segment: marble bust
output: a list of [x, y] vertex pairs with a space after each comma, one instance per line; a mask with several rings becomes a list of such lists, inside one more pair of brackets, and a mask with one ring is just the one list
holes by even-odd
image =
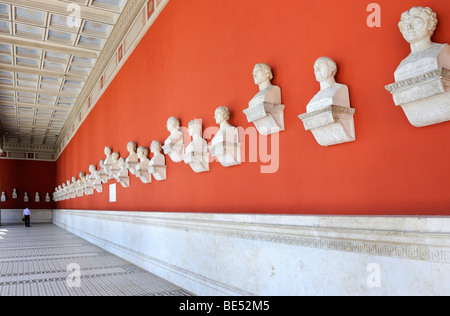
[[35, 197], [35, 202], [40, 202], [40, 197], [39, 192], [36, 192]]
[[65, 200], [69, 198], [67, 192], [67, 188], [66, 183], [63, 183], [61, 187], [61, 199], [59, 200]]
[[90, 165], [89, 167], [90, 177], [89, 175], [89, 180], [91, 183], [93, 187], [98, 193], [102, 193], [102, 183], [100, 175], [100, 172], [96, 170], [96, 166], [94, 165]]
[[212, 140], [209, 148], [212, 156], [217, 158], [224, 168], [241, 164], [241, 146], [239, 136], [239, 130], [228, 122], [230, 118], [230, 110], [224, 106], [220, 106], [215, 111], [214, 117], [217, 124], [221, 127]]
[[51, 202], [51, 199], [50, 194], [51, 193], [47, 192], [45, 198], [45, 202], [48, 202], [46, 203]]
[[1, 195], [1, 201], [4, 202], [6, 201], [6, 193], [4, 190]]
[[409, 44], [411, 48], [411, 53], [400, 64], [394, 73], [395, 83], [385, 87], [388, 91], [392, 93], [395, 105], [401, 106], [411, 124], [417, 127], [422, 127], [440, 123], [450, 120], [450, 87], [449, 83], [450, 75], [450, 45], [434, 43], [431, 39], [438, 25], [437, 14], [427, 7], [414, 7], [402, 14], [399, 24], [399, 28], [404, 38]]
[[120, 154], [117, 152], [115, 152], [111, 154], [111, 162], [112, 162], [110, 171], [109, 175], [109, 179], [116, 179], [120, 170], [119, 164]]
[[170, 133], [170, 136], [166, 140], [162, 149], [164, 150], [164, 154], [169, 155], [173, 162], [179, 162], [183, 161], [184, 145], [184, 137], [180, 127], [180, 121], [174, 117], [170, 117], [167, 122], [167, 129]]
[[111, 170], [113, 162], [112, 152], [111, 148], [107, 147], [105, 147], [104, 152], [105, 156], [106, 156], [104, 160], [105, 171], [108, 176], [110, 176], [111, 172]]
[[84, 194], [87, 195], [93, 194], [93, 189], [89, 193], [87, 190], [86, 183], [87, 185], [86, 177], [86, 173], [84, 172], [80, 172], [79, 175], [79, 179], [77, 182], [78, 186], [79, 184], [78, 188], [81, 192], [81, 196], [82, 195]]
[[17, 189], [15, 188], [13, 188], [12, 198], [15, 199], [17, 199], [18, 195], [17, 194]]
[[183, 157], [185, 163], [190, 165], [194, 172], [199, 173], [209, 171], [209, 155], [206, 140], [202, 138], [202, 123], [197, 120], [191, 120], [188, 126], [189, 135], [193, 138], [191, 142], [186, 148], [185, 153]]
[[67, 184], [67, 191], [70, 199], [71, 198], [76, 198], [78, 193], [77, 190], [77, 181], [76, 177], [72, 177], [72, 181], [71, 183], [68, 179]]
[[109, 179], [108, 179], [109, 177], [106, 168], [105, 162], [104, 160], [100, 160], [99, 163], [100, 168], [99, 172], [99, 176], [101, 180], [102, 183], [107, 183]]
[[86, 195], [90, 195], [94, 194], [94, 185], [91, 181], [91, 175], [83, 172], [83, 176], [81, 179], [84, 189], [84, 191]]
[[27, 192], [25, 192], [24, 197], [24, 202], [29, 202], [29, 197]]
[[243, 111], [246, 114], [248, 122], [252, 122], [255, 126], [260, 134], [264, 135], [268, 135], [279, 132], [284, 130], [284, 105], [282, 105], [280, 86], [272, 85], [273, 74], [270, 66], [266, 64], [262, 63], [255, 66], [253, 72], [254, 83], [259, 86], [259, 91], [249, 103], [249, 107]]
[[126, 165], [126, 162], [124, 158], [119, 158], [118, 162], [118, 166], [119, 170], [116, 174], [115, 178], [117, 182], [119, 182], [122, 186], [126, 188], [129, 187], [130, 181], [129, 174], [129, 170]]
[[150, 161], [149, 166], [149, 171], [154, 177], [157, 181], [161, 181], [166, 180], [166, 165], [165, 158], [164, 154], [161, 153], [162, 149], [161, 143], [158, 141], [154, 141], [151, 143], [150, 150], [152, 154], [153, 152], [153, 157]]
[[140, 162], [139, 163], [136, 168], [136, 176], [145, 184], [151, 183], [151, 175], [149, 172], [149, 165], [150, 161], [148, 158], [148, 154], [149, 152], [147, 147], [141, 146], [137, 149], [137, 154]]
[[307, 105], [307, 113], [298, 116], [303, 122], [306, 130], [311, 130], [317, 142], [323, 146], [327, 146], [350, 142], [355, 140], [355, 134], [354, 121], [353, 117], [355, 110], [350, 107], [350, 101], [349, 90], [347, 86], [336, 82], [335, 77], [337, 73], [337, 64], [330, 57], [321, 57], [314, 63], [314, 70], [316, 79], [320, 84], [320, 90]]
[[82, 184], [80, 179], [79, 178], [76, 182], [76, 196], [78, 197], [82, 197], [84, 193], [84, 188], [83, 190]]
[[127, 150], [129, 153], [129, 155], [125, 162], [126, 167], [127, 167], [131, 174], [135, 175], [135, 170], [137, 165], [139, 162], [136, 151], [136, 146], [137, 146], [135, 142], [130, 141], [127, 145]]

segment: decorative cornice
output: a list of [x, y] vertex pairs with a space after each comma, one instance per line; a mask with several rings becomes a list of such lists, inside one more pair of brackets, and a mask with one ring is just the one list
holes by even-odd
[[239, 222], [234, 218], [232, 222], [202, 219], [202, 220], [186, 218], [186, 214], [182, 214], [179, 218], [160, 218], [155, 215], [136, 215], [132, 212], [122, 215], [108, 212], [61, 210], [57, 211], [73, 216], [79, 216], [102, 221], [113, 221], [138, 224], [219, 236], [257, 241], [283, 244], [302, 247], [356, 253], [367, 255], [380, 256], [432, 262], [450, 263], [450, 248], [447, 244], [448, 234], [429, 232], [404, 232], [400, 235], [395, 231], [381, 231], [376, 228], [368, 229], [321, 227], [311, 227], [270, 224], [258, 224], [247, 222]]
[[347, 114], [354, 114], [356, 110], [354, 108], [350, 108], [339, 106], [331, 105], [315, 111], [299, 115], [299, 118], [303, 120], [311, 118], [321, 114], [331, 112], [334, 114], [338, 113]]
[[450, 79], [450, 70], [443, 68], [439, 68], [439, 69], [428, 72], [424, 74], [407, 79], [388, 85], [385, 87], [389, 92], [394, 93], [400, 90], [406, 89], [432, 81], [442, 79]]

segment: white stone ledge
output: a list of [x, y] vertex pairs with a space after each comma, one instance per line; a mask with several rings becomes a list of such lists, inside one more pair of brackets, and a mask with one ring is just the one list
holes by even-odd
[[[305, 295], [343, 293], [358, 295], [375, 294], [366, 288], [364, 275], [368, 264], [381, 261], [384, 271], [401, 271], [406, 279], [411, 278], [417, 286], [400, 284], [396, 281], [383, 288], [385, 294], [399, 293], [430, 294], [450, 294], [450, 288], [445, 285], [450, 277], [436, 278], [437, 274], [450, 275], [450, 218], [444, 217], [304, 216], [278, 215], [173, 213], [158, 213], [54, 210], [54, 223], [171, 281], [195, 293], [202, 295], [286, 295], [285, 289], [290, 287], [292, 295]], [[335, 287], [329, 288], [323, 275], [336, 268], [340, 273], [333, 277], [344, 282], [341, 289]], [[278, 261], [277, 269], [284, 269], [279, 280], [262, 272]], [[320, 283], [316, 288], [296, 288], [295, 284], [306, 278]], [[356, 280], [345, 281], [355, 273], [348, 269], [357, 269], [362, 276]], [[307, 271], [299, 277], [296, 265], [301, 261]], [[421, 283], [428, 284], [428, 287], [420, 288]], [[337, 281], [328, 275], [331, 283]]]

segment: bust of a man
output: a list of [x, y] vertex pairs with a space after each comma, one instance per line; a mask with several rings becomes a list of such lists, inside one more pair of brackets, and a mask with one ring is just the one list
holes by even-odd
[[140, 163], [137, 165], [136, 170], [136, 176], [139, 177], [144, 184], [151, 183], [151, 175], [150, 175], [148, 170], [150, 161], [148, 158], [148, 148], [143, 146], [141, 146], [137, 149], [137, 153]]
[[97, 171], [95, 165], [91, 165], [90, 164], [89, 169], [90, 174], [89, 179], [94, 188], [100, 193], [102, 192], [102, 184], [100, 175], [100, 171]]
[[111, 166], [109, 175], [109, 179], [113, 179], [116, 178], [117, 175], [120, 170], [119, 164], [118, 164], [120, 156], [121, 155], [117, 152], [115, 152], [111, 154], [111, 161], [112, 165]]
[[221, 127], [212, 140], [211, 143], [210, 149], [212, 156], [215, 156], [224, 167], [228, 167], [240, 164], [241, 162], [240, 144], [239, 137], [239, 130], [228, 122], [230, 118], [231, 114], [230, 110], [225, 106], [221, 106], [216, 109], [214, 117], [217, 124]]
[[161, 181], [166, 179], [166, 167], [165, 156], [161, 153], [162, 149], [161, 143], [158, 141], [153, 141], [150, 146], [150, 150], [153, 155], [153, 157], [150, 161], [149, 166], [150, 164], [150, 170], [156, 180]]
[[179, 162], [183, 160], [182, 156], [184, 149], [184, 137], [182, 132], [180, 128], [180, 121], [175, 117], [170, 117], [167, 122], [166, 128], [170, 132], [170, 136], [166, 140], [163, 147], [164, 153], [169, 155], [173, 162]]
[[337, 66], [333, 59], [326, 57], [319, 57], [314, 64], [314, 70], [316, 79], [320, 84], [320, 90], [312, 99], [307, 106], [307, 113], [298, 116], [303, 122], [305, 130], [310, 130], [313, 134], [317, 142], [322, 146], [329, 146], [355, 141], [355, 130], [353, 117], [355, 110], [350, 107], [350, 99], [349, 90], [346, 85], [337, 83], [335, 79], [337, 72]]
[[281, 91], [280, 87], [272, 84], [273, 75], [271, 67], [265, 63], [255, 64], [253, 72], [254, 83], [259, 87], [259, 91], [252, 99], [249, 103], [249, 107], [243, 111], [246, 115], [248, 121], [254, 124], [260, 134], [264, 135], [268, 135], [279, 132], [284, 130], [284, 105], [281, 104]]
[[249, 103], [250, 107], [258, 105], [262, 103], [281, 104], [281, 90], [279, 86], [272, 85], [271, 81], [273, 78], [273, 74], [270, 66], [264, 63], [256, 64], [253, 71], [253, 76], [255, 84], [259, 86], [259, 91], [253, 98]]
[[102, 183], [107, 183], [108, 181], [108, 177], [107, 168], [104, 160], [100, 160], [99, 163], [100, 168], [99, 175]]
[[153, 155], [154, 155], [150, 163], [152, 165], [157, 165], [161, 166], [165, 165], [165, 156], [161, 153], [162, 149], [161, 143], [158, 141], [154, 141], [151, 143], [150, 150]]
[[129, 155], [125, 162], [126, 162], [126, 166], [132, 174], [135, 174], [135, 169], [137, 165], [139, 162], [136, 151], [136, 143], [132, 141], [130, 141], [127, 145], [127, 150], [129, 153]]
[[116, 175], [116, 180], [124, 187], [129, 187], [129, 175], [128, 173], [129, 169], [127, 168], [125, 159], [121, 157], [118, 161], [119, 172]]
[[323, 109], [331, 105], [341, 106], [350, 108], [349, 91], [347, 86], [336, 82], [335, 77], [337, 73], [337, 65], [330, 57], [321, 57], [314, 63], [314, 70], [316, 79], [320, 84], [320, 90], [307, 105], [307, 113]]
[[197, 120], [191, 120], [188, 126], [189, 135], [192, 137], [192, 141], [186, 148], [184, 156], [184, 162], [190, 165], [194, 172], [198, 173], [202, 172], [209, 171], [209, 160], [206, 140], [202, 138], [202, 123]]
[[104, 148], [104, 153], [106, 157], [105, 158], [104, 160], [105, 170], [108, 175], [110, 174], [112, 165], [113, 163], [111, 153], [112, 155], [112, 151], [111, 148], [107, 147]]
[[404, 38], [411, 45], [411, 54], [405, 59], [401, 63], [395, 73], [396, 82], [408, 79], [443, 67], [444, 68], [450, 69], [450, 46], [447, 44], [440, 44], [434, 43], [431, 39], [437, 27], [438, 23], [437, 15], [430, 8], [424, 7], [415, 7], [403, 13], [399, 24], [399, 28]]

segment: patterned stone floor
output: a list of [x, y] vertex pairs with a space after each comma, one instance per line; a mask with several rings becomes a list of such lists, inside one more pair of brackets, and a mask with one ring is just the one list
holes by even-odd
[[22, 225], [0, 226], [0, 296], [188, 296], [192, 294], [177, 286], [141, 269], [62, 229], [52, 224], [35, 224], [30, 228], [26, 228]]

